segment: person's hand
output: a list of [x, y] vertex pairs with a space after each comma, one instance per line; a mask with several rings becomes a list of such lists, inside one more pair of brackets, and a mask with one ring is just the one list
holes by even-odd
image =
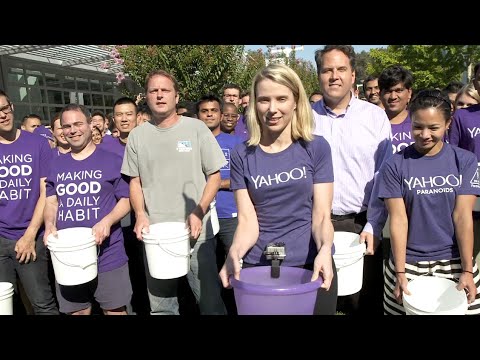
[[190, 236], [192, 240], [197, 240], [201, 233], [202, 229], [202, 221], [194, 211], [188, 217], [186, 221], [186, 225], [190, 232]]
[[52, 225], [50, 226], [46, 226], [45, 229], [43, 237], [43, 241], [45, 246], [47, 246], [48, 242], [48, 238], [51, 234], [52, 235], [57, 238], [58, 238], [58, 235], [56, 226]]
[[95, 241], [97, 245], [101, 245], [106, 238], [110, 236], [110, 230], [112, 225], [110, 221], [109, 222], [105, 216], [103, 219], [92, 227], [92, 234], [95, 235]]
[[231, 285], [229, 281], [229, 275], [233, 275], [235, 279], [240, 280], [241, 262], [241, 258], [238, 253], [238, 252], [231, 248], [223, 266], [219, 273], [222, 284], [225, 288], [231, 288]]
[[378, 247], [380, 243], [380, 242], [379, 238], [368, 232], [364, 231], [362, 231], [360, 235], [360, 239], [359, 242], [362, 243], [366, 242], [367, 246], [366, 252], [365, 255], [374, 255], [374, 254]]
[[146, 215], [137, 215], [136, 220], [135, 226], [134, 227], [134, 231], [138, 240], [143, 240], [142, 231], [146, 233], [149, 233], [149, 221]]
[[33, 235], [27, 230], [23, 236], [16, 242], [14, 249], [16, 253], [16, 258], [20, 263], [24, 263], [26, 264], [30, 262], [30, 260], [35, 261], [37, 257], [35, 247], [35, 235]]
[[323, 280], [321, 287], [328, 291], [331, 285], [333, 277], [332, 261], [331, 248], [322, 247], [315, 258], [314, 263], [313, 272], [312, 276], [311, 281], [317, 280], [321, 273]]
[[406, 295], [411, 295], [407, 287], [408, 285], [408, 280], [405, 274], [401, 273], [396, 275], [396, 285], [393, 293], [396, 299], [397, 303], [402, 304], [403, 302], [403, 293], [408, 294]]
[[460, 277], [459, 280], [458, 284], [456, 288], [461, 291], [465, 289], [467, 290], [467, 296], [468, 304], [471, 304], [475, 299], [477, 293], [477, 289], [474, 282], [473, 278], [473, 274], [472, 274], [468, 272], [463, 272]]

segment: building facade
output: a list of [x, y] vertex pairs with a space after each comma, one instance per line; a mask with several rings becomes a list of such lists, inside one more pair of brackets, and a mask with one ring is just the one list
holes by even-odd
[[[48, 125], [52, 117], [66, 105], [70, 103], [76, 103], [84, 105], [91, 111], [100, 110], [106, 114], [112, 111], [115, 100], [123, 96], [118, 87], [115, 73], [124, 70], [117, 64], [106, 69], [101, 66], [110, 60], [109, 51], [99, 46], [93, 45], [0, 45], [0, 86], [9, 96], [14, 105], [15, 111], [15, 125], [19, 128], [23, 117], [29, 114], [36, 114], [42, 117], [44, 125]], [[126, 85], [129, 90], [135, 93], [142, 92], [140, 88], [127, 78]]]

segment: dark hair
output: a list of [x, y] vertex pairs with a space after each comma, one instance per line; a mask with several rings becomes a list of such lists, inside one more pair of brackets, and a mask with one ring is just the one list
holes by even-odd
[[207, 102], [216, 102], [219, 104], [220, 110], [223, 108], [223, 102], [215, 95], [211, 93], [209, 94], [202, 96], [196, 104], [196, 111], [195, 111], [198, 116], [199, 112], [199, 109], [201, 104]]
[[451, 117], [451, 103], [448, 97], [439, 90], [433, 89], [426, 89], [418, 92], [410, 103], [409, 107], [410, 117], [419, 110], [431, 108], [437, 108], [443, 115], [445, 120], [448, 121]]
[[117, 105], [129, 104], [132, 104], [135, 108], [135, 114], [137, 111], [137, 105], [134, 100], [128, 97], [122, 97], [118, 99], [117, 99], [114, 104], [113, 107], [114, 110]]
[[145, 102], [144, 104], [140, 105], [137, 106], [137, 114], [145, 114], [152, 115], [151, 111], [149, 107]]
[[11, 102], [7, 94], [2, 90], [0, 90], [0, 96], [4, 96], [6, 99], [8, 103], [8, 105], [11, 105]]
[[91, 113], [91, 115], [92, 119], [94, 116], [98, 116], [102, 117], [104, 122], [106, 121], [106, 119], [104, 113], [101, 111], [97, 110]]
[[475, 77], [480, 67], [480, 62], [478, 63], [474, 66], [473, 76], [474, 75]]
[[196, 103], [192, 101], [180, 101], [182, 102], [178, 102], [176, 106], [177, 111], [181, 108], [185, 108], [190, 113], [195, 113], [196, 107]]
[[355, 71], [356, 63], [356, 57], [355, 52], [353, 46], [349, 45], [327, 45], [321, 50], [315, 50], [315, 60], [317, 67], [317, 74], [321, 74], [320, 73], [322, 66], [323, 60], [323, 56], [328, 52], [335, 50], [341, 51], [349, 58], [350, 64], [352, 71]]
[[444, 92], [449, 93], [458, 93], [460, 90], [464, 85], [462, 82], [457, 81], [453, 81], [449, 83], [448, 83], [444, 89], [443, 90]]
[[378, 80], [378, 76], [376, 75], [368, 75], [365, 79], [362, 84], [363, 91], [365, 92], [367, 83], [374, 80]]
[[55, 113], [50, 122], [50, 126], [52, 131], [54, 131], [55, 127], [54, 128], [55, 121], [60, 119], [60, 113], [58, 112], [56, 113]]
[[60, 112], [59, 117], [60, 115], [60, 121], [61, 125], [63, 123], [62, 119], [63, 115], [64, 112], [71, 111], [78, 111], [82, 113], [86, 117], [87, 123], [91, 124], [91, 118], [90, 111], [83, 105], [78, 104], [74, 103], [73, 103], [66, 105]]
[[239, 96], [241, 93], [241, 87], [240, 89], [239, 85], [232, 83], [228, 83], [223, 87], [222, 94], [223, 96], [223, 92], [224, 93], [226, 89], [235, 89], [239, 91]]
[[26, 119], [33, 118], [38, 119], [41, 123], [42, 121], [42, 120], [40, 116], [36, 114], [30, 114], [25, 116], [24, 116], [22, 120], [22, 125], [25, 125], [26, 121], [28, 120]]
[[400, 83], [403, 83], [406, 89], [411, 89], [413, 85], [413, 76], [411, 72], [405, 68], [399, 65], [393, 65], [384, 69], [380, 75], [378, 79], [378, 83], [380, 91], [387, 90], [396, 85]]

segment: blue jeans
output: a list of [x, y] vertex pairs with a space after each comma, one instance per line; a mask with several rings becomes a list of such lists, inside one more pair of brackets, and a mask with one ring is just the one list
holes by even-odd
[[9, 282], [13, 284], [17, 293], [16, 275], [17, 273], [22, 283], [28, 298], [33, 308], [35, 315], [58, 315], [59, 313], [48, 278], [48, 264], [47, 253], [41, 237], [37, 237], [35, 247], [37, 259], [26, 264], [24, 263], [20, 264], [16, 257], [15, 246], [17, 242], [0, 237], [0, 282]]
[[[199, 306], [201, 315], [226, 315], [226, 309], [221, 296], [221, 283], [217, 272], [214, 237], [203, 241], [197, 241], [193, 248], [194, 250], [190, 259], [190, 269], [186, 276], [194, 296]], [[163, 280], [152, 278], [148, 269], [148, 265], [144, 249], [144, 256], [145, 270], [147, 279], [148, 293], [152, 315], [179, 315], [179, 306], [177, 292], [178, 282], [180, 278]]]

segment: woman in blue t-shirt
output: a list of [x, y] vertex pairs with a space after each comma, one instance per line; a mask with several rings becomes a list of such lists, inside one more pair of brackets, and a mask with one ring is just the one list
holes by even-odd
[[238, 224], [228, 256], [220, 274], [224, 286], [229, 287], [228, 276], [232, 274], [239, 280], [241, 258], [244, 267], [271, 265], [264, 252], [269, 243], [285, 242], [286, 256], [281, 265], [301, 267], [313, 270], [312, 281], [322, 275], [323, 283], [317, 296], [314, 314], [335, 314], [337, 293], [337, 282], [332, 258], [333, 228], [330, 217], [333, 192], [333, 172], [330, 146], [324, 138], [313, 135], [314, 121], [311, 107], [300, 79], [294, 71], [285, 65], [274, 64], [266, 67], [257, 74], [252, 85], [247, 117], [250, 139], [235, 148], [231, 155], [231, 185], [238, 209]]
[[379, 197], [384, 199], [390, 215], [391, 247], [392, 252], [384, 273], [384, 313], [389, 314], [406, 314], [402, 302], [402, 293], [410, 294], [407, 287], [409, 281], [419, 276], [438, 273], [441, 277], [455, 279], [458, 283], [457, 290], [466, 290], [469, 306], [467, 314], [480, 314], [480, 278], [478, 269], [473, 257], [473, 232], [472, 211], [476, 199], [476, 195], [480, 195], [480, 182], [475, 154], [443, 142], [445, 133], [451, 122], [451, 109], [449, 100], [437, 90], [423, 90], [414, 98], [409, 107], [414, 144], [393, 155], [381, 169], [379, 175]]

